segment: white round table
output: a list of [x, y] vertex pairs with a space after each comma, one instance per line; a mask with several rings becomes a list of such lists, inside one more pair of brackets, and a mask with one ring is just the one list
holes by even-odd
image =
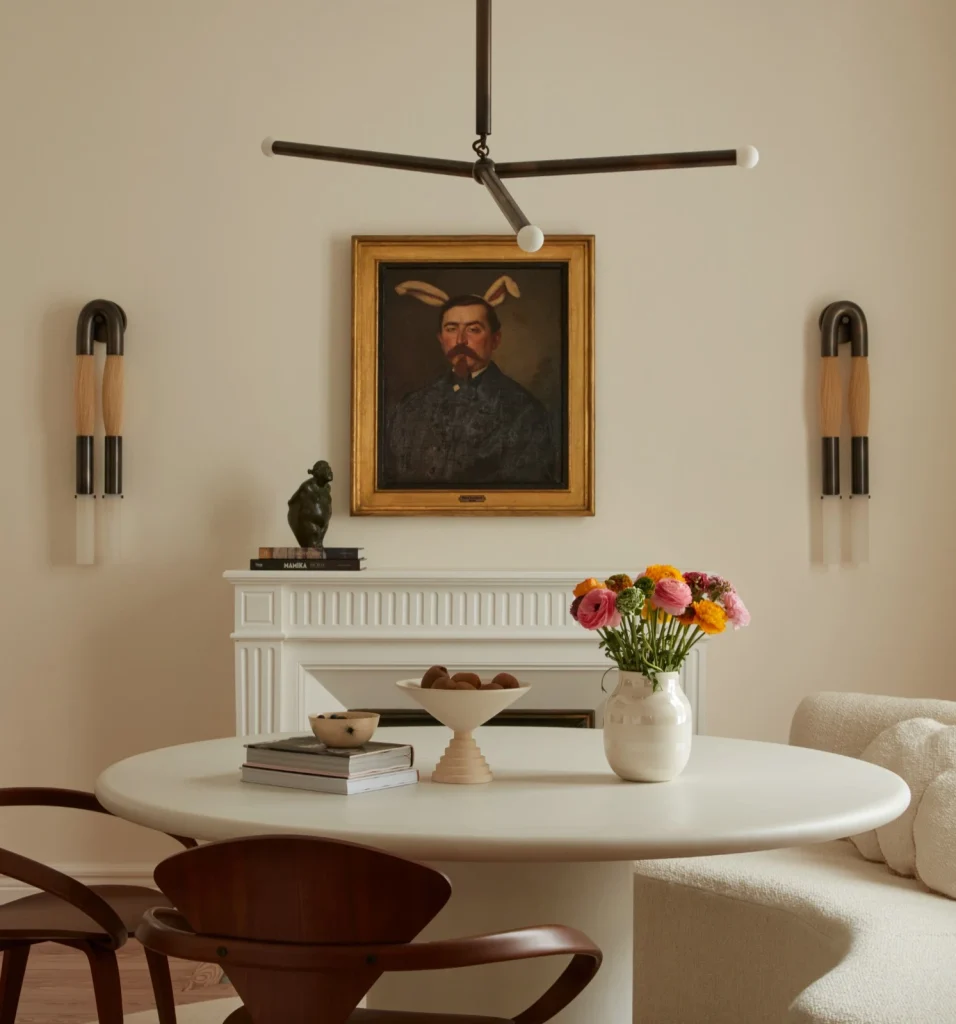
[[[862, 761], [798, 747], [711, 737], [696, 737], [689, 765], [678, 779], [664, 784], [625, 783], [609, 772], [599, 730], [501, 727], [480, 729], [475, 736], [496, 777], [488, 786], [433, 785], [427, 777], [451, 736], [443, 727], [378, 730], [377, 739], [413, 743], [423, 782], [416, 786], [346, 797], [243, 784], [237, 775], [247, 740], [232, 738], [189, 744], [140, 754], [111, 766], [98, 778], [96, 795], [114, 814], [150, 827], [203, 840], [286, 832], [341, 838], [435, 864], [448, 874], [455, 888], [452, 900], [421, 938], [451, 937], [543, 923], [571, 924], [585, 931], [604, 951], [605, 963], [588, 989], [557, 1019], [562, 1024], [632, 1024], [632, 860], [760, 850], [826, 841], [874, 828], [896, 818], [909, 804], [909, 789], [897, 775]], [[369, 1006], [510, 1016], [531, 1003], [565, 966], [536, 961], [455, 971], [385, 976], [370, 993]]]

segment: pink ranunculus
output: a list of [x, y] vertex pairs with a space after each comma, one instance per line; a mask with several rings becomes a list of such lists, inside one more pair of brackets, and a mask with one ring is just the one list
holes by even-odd
[[722, 599], [722, 603], [728, 618], [735, 630], [749, 625], [751, 619], [751, 615], [743, 602], [735, 591], [731, 590], [723, 595]]
[[673, 579], [662, 579], [656, 583], [652, 598], [654, 605], [670, 615], [678, 616], [683, 614], [692, 601], [692, 593], [691, 588], [685, 581]]
[[594, 630], [606, 627], [618, 627], [621, 623], [621, 615], [616, 608], [616, 601], [617, 595], [609, 589], [598, 588], [588, 592], [583, 598], [577, 610], [577, 620], [580, 625], [590, 630]]

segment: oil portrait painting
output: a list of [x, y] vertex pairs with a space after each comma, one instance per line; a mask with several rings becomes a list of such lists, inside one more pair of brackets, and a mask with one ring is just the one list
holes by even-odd
[[353, 514], [591, 514], [592, 308], [592, 245], [589, 237], [555, 239], [533, 256], [516, 249], [512, 238], [355, 239], [353, 253]]

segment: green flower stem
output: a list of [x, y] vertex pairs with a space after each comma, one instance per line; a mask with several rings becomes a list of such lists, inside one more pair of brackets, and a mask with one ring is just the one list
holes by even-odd
[[681, 652], [681, 661], [685, 658], [694, 645], [705, 635], [702, 630], [695, 626], [686, 643]]
[[667, 639], [668, 649], [671, 651], [676, 651], [677, 647], [677, 632], [681, 624], [678, 622], [677, 618], [673, 616], [668, 624]]
[[623, 613], [618, 627], [603, 627], [597, 630], [601, 648], [610, 660], [622, 671], [640, 672], [650, 680], [655, 691], [661, 687], [656, 678], [659, 673], [679, 670], [685, 655], [703, 634], [699, 629], [690, 634], [690, 628], [672, 616], [666, 622], [660, 610], [648, 608], [646, 619], [638, 612]]
[[691, 627], [686, 624], [680, 624], [679, 629], [679, 635], [676, 640], [676, 646], [679, 657]]

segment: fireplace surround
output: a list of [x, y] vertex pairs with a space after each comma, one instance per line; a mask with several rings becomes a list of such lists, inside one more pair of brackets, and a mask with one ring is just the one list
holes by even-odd
[[[411, 713], [417, 708], [392, 685], [396, 679], [419, 676], [428, 665], [443, 664], [454, 670], [475, 670], [483, 675], [510, 670], [533, 687], [515, 709], [515, 722], [533, 713], [563, 712], [565, 718], [590, 714], [600, 727], [604, 698], [601, 683], [610, 691], [614, 676], [593, 635], [579, 627], [568, 614], [575, 584], [591, 573], [570, 571], [415, 570], [376, 569], [357, 572], [258, 571], [232, 570], [223, 575], [234, 588], [235, 699], [237, 736], [308, 729], [308, 714], [352, 707]], [[694, 732], [702, 732], [705, 649], [694, 648], [681, 671], [682, 682], [694, 713]]]

